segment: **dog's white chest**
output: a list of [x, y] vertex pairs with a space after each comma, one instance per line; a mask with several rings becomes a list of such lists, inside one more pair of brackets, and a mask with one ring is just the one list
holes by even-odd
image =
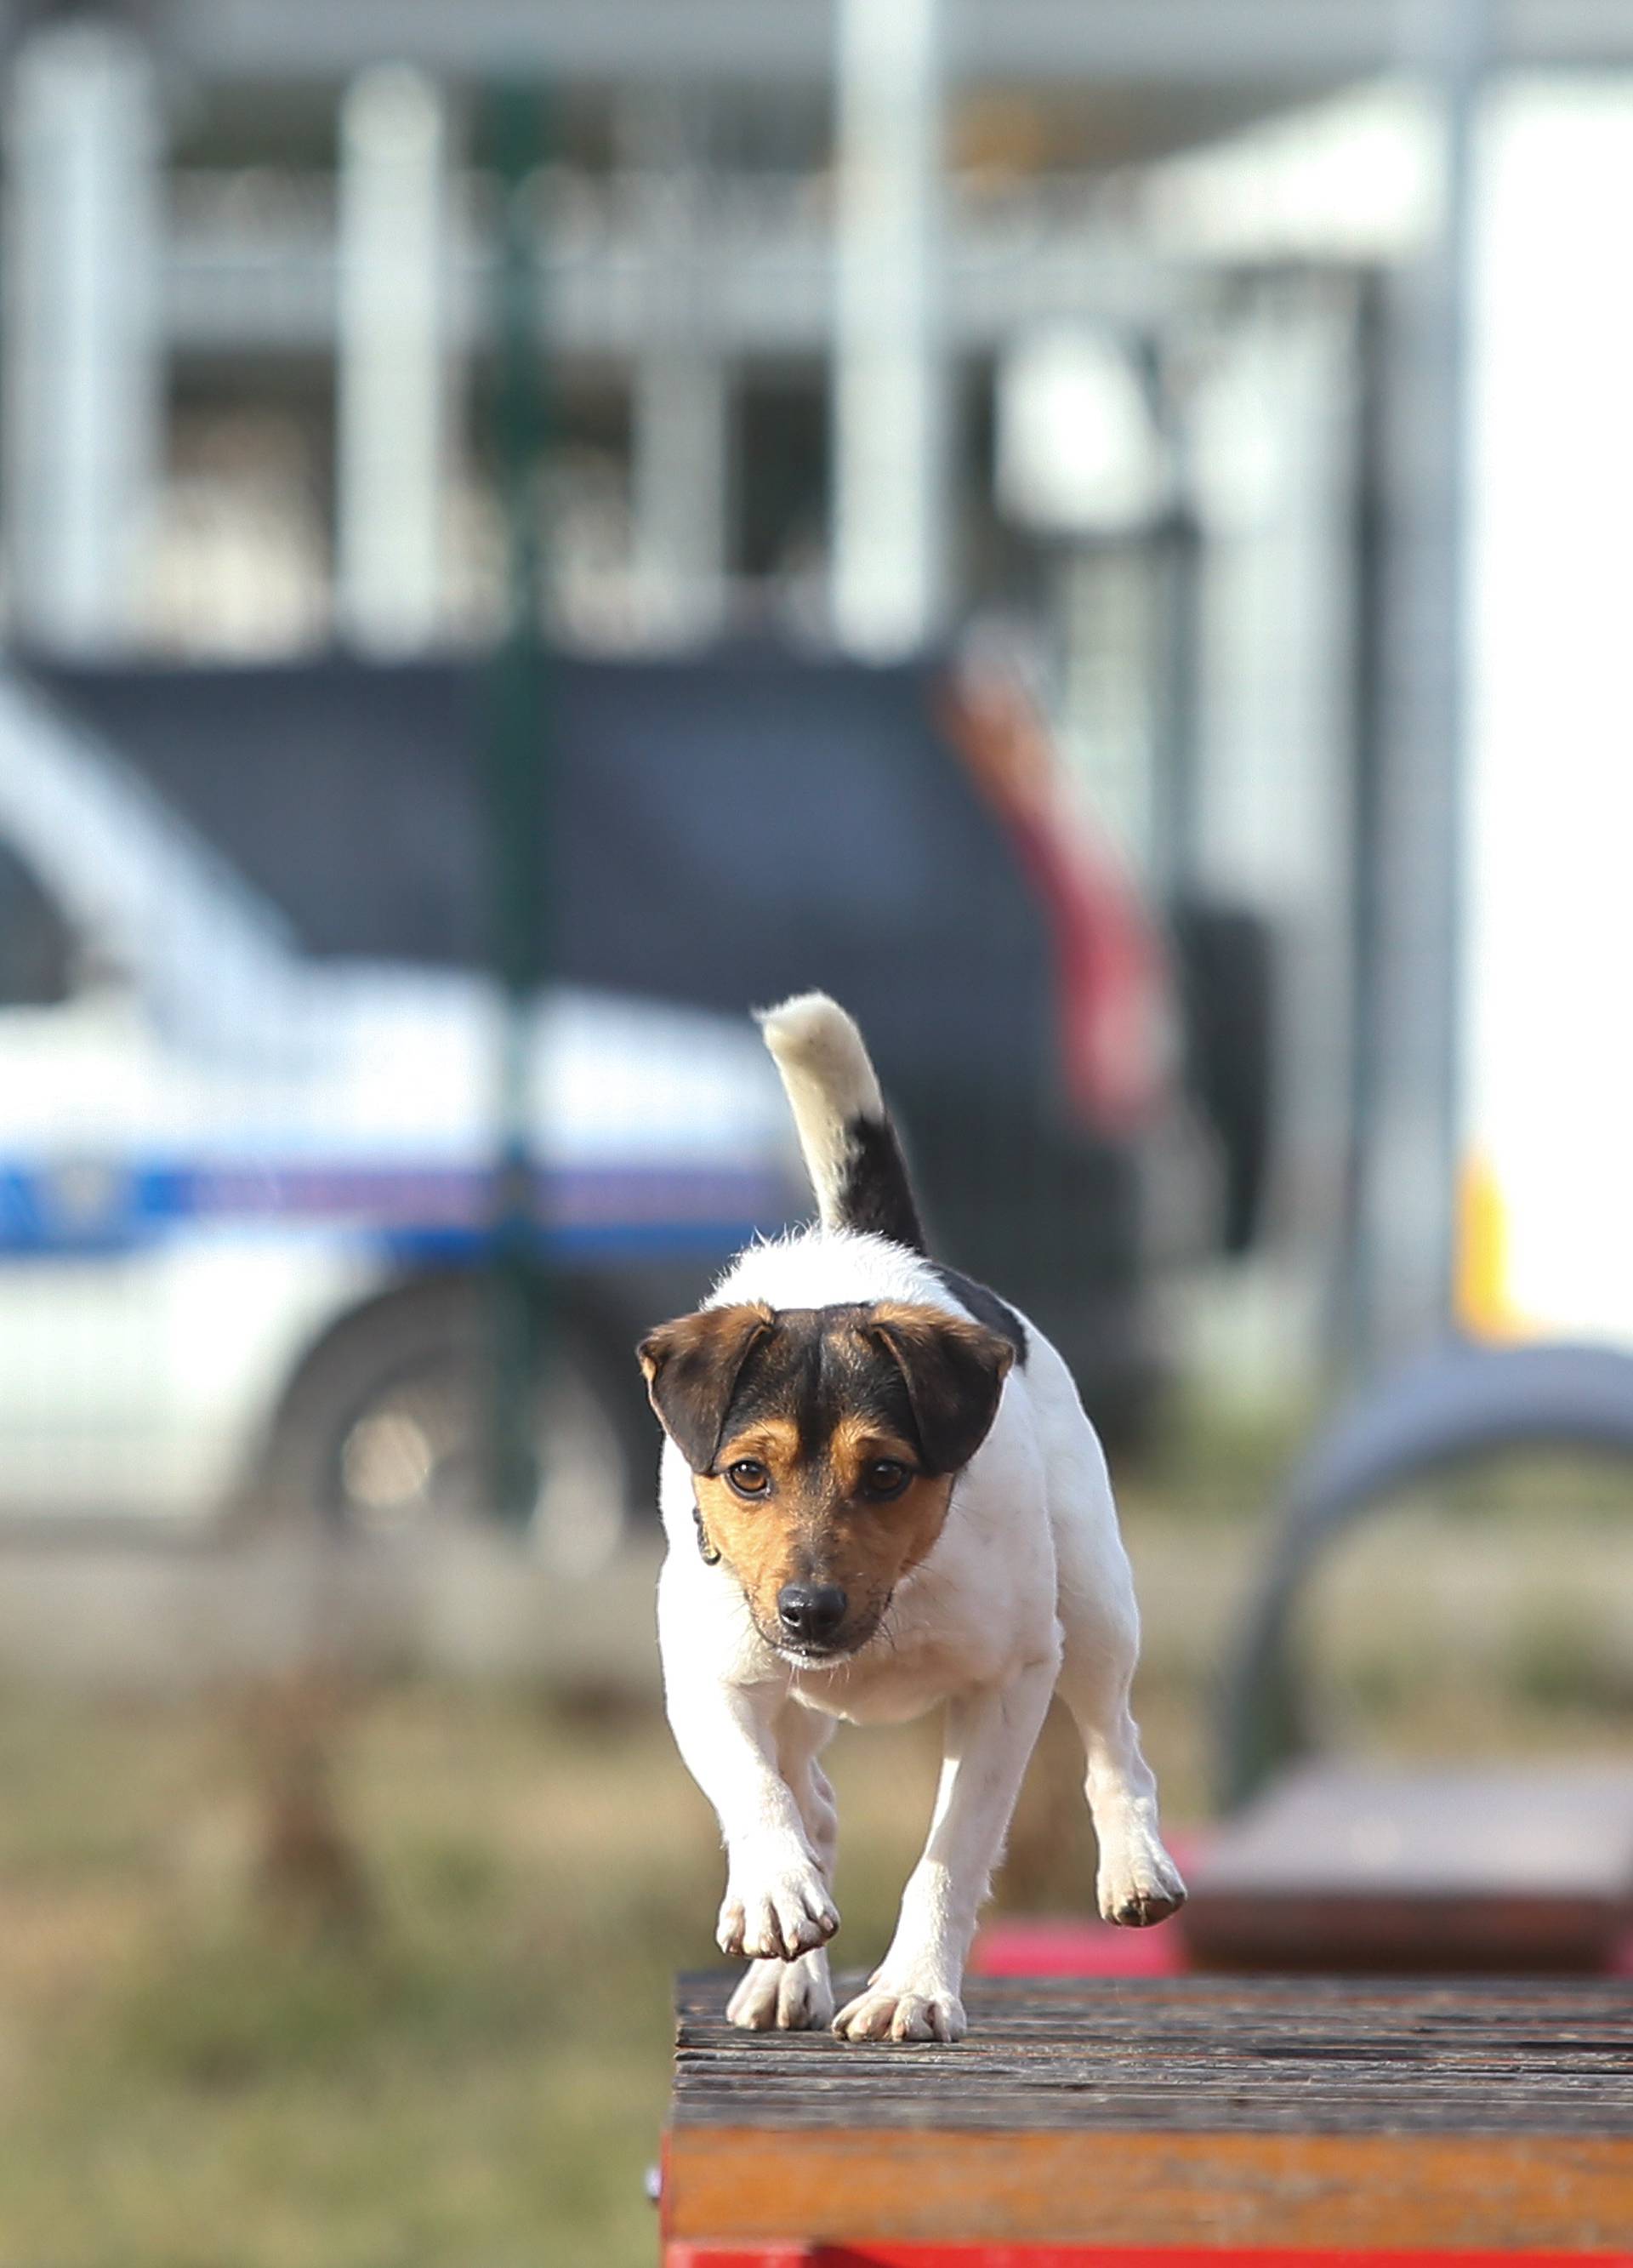
[[[805, 1706], [859, 1725], [907, 1722], [928, 1712], [971, 1683], [972, 1662], [968, 1646], [929, 1636], [898, 1641], [888, 1649], [828, 1668], [800, 1669], [794, 1674], [791, 1691]], [[978, 1660], [974, 1665], [977, 1674], [983, 1666]]]

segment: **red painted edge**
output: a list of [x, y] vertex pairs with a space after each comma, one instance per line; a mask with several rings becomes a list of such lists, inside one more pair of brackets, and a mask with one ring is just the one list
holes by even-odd
[[1356, 2250], [1328, 2250], [1239, 2248], [1107, 2248], [1081, 2245], [800, 2243], [783, 2240], [760, 2244], [671, 2242], [663, 2250], [663, 2268], [1633, 2268], [1633, 2251], [1595, 2252]]
[[1192, 1966], [1181, 1918], [1152, 1929], [1131, 1930], [1089, 1918], [1000, 1916], [977, 1936], [967, 1970], [972, 1977], [1142, 1977], [1165, 1979], [1185, 1975]]

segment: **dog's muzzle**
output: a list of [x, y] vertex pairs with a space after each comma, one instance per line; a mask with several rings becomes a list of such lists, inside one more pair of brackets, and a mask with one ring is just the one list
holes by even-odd
[[830, 1648], [845, 1618], [849, 1605], [846, 1592], [836, 1584], [786, 1584], [778, 1594], [779, 1641], [793, 1649], [820, 1653]]
[[807, 1622], [803, 1631], [783, 1609], [790, 1591], [816, 1589], [845, 1598], [837, 1586], [789, 1586], [778, 1595], [779, 1620], [776, 1631], [761, 1629], [761, 1636], [787, 1661], [799, 1667], [813, 1668], [834, 1667], [848, 1661], [864, 1651], [877, 1635], [890, 1602], [888, 1596], [873, 1608], [850, 1613], [847, 1623], [847, 1605], [819, 1614], [820, 1630], [810, 1629], [807, 1618], [796, 1613], [798, 1618]]

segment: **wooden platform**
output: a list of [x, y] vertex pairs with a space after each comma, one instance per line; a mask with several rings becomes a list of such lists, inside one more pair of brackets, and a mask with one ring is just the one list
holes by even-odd
[[1265, 2254], [1329, 2264], [1454, 2253], [1505, 2262], [1586, 2255], [1633, 2267], [1633, 1986], [1589, 1982], [1422, 1984], [1279, 1979], [988, 1981], [970, 1987], [971, 2037], [955, 2048], [843, 2043], [827, 2035], [739, 2033], [723, 2021], [728, 1977], [683, 1979], [662, 2198], [667, 2268], [750, 2268], [750, 2264], [1052, 2264], [1244, 2260]]

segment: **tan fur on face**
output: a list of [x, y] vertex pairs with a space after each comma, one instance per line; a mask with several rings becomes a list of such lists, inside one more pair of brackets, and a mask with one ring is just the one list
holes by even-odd
[[[842, 1654], [864, 1644], [876, 1631], [895, 1587], [933, 1548], [946, 1518], [954, 1476], [988, 1432], [1010, 1363], [1010, 1345], [972, 1322], [901, 1303], [878, 1303], [774, 1313], [749, 1306], [713, 1310], [659, 1328], [641, 1350], [654, 1406], [689, 1462], [705, 1543], [735, 1574], [762, 1637], [783, 1644], [778, 1596], [788, 1585], [840, 1587], [848, 1603], [831, 1649]], [[869, 1467], [888, 1458], [913, 1476], [897, 1496], [879, 1498], [865, 1487]], [[770, 1476], [763, 1493], [741, 1493], [728, 1477], [734, 1464], [751, 1458]]]
[[754, 1456], [772, 1473], [771, 1494], [756, 1501], [740, 1498], [724, 1477], [696, 1476], [697, 1502], [709, 1538], [738, 1579], [761, 1633], [776, 1643], [779, 1593], [790, 1583], [838, 1584], [850, 1602], [845, 1631], [849, 1644], [860, 1644], [875, 1628], [897, 1583], [927, 1556], [942, 1531], [951, 1495], [952, 1478], [916, 1476], [898, 1498], [872, 1502], [856, 1491], [865, 1463], [887, 1455], [910, 1466], [916, 1461], [908, 1445], [872, 1433], [842, 1447], [836, 1434], [830, 1458], [803, 1467], [762, 1422], [722, 1447], [721, 1473], [736, 1459]]

